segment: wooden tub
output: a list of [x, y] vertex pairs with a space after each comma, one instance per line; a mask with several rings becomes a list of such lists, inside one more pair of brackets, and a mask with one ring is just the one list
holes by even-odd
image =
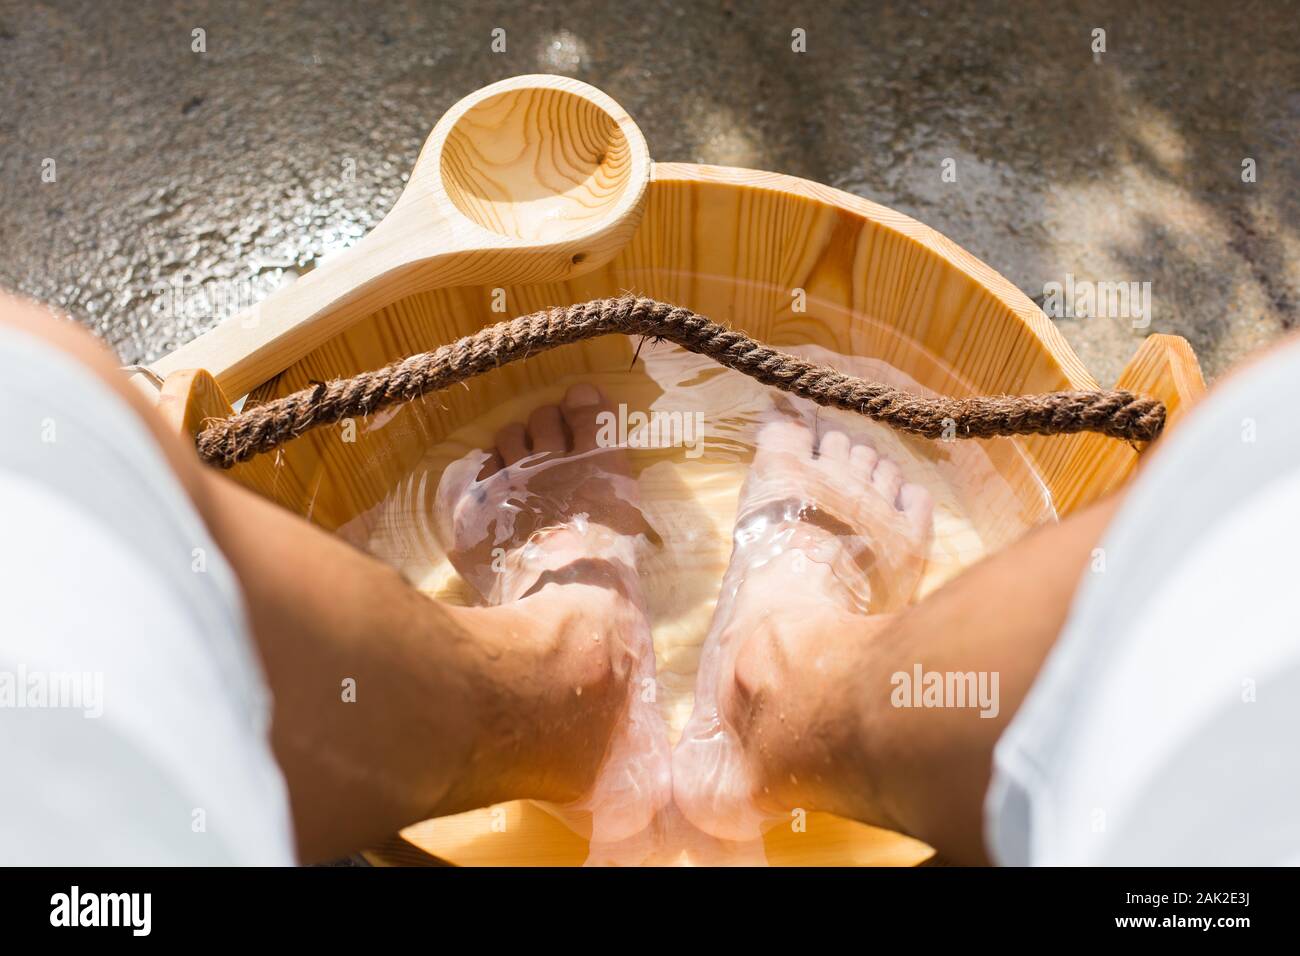
[[[996, 272], [927, 226], [864, 199], [788, 176], [729, 168], [666, 163], [655, 165], [643, 220], [631, 240], [609, 265], [571, 281], [510, 287], [463, 287], [413, 295], [364, 318], [288, 368], [267, 368], [268, 379], [249, 396], [255, 402], [291, 393], [314, 381], [346, 376], [446, 343], [485, 325], [541, 308], [632, 291], [687, 307], [779, 347], [818, 345], [836, 354], [879, 358], [934, 392], [955, 395], [1021, 393], [1098, 387], [1055, 327], [1027, 297]], [[495, 372], [396, 413], [409, 419], [404, 427], [356, 425], [355, 441], [340, 441], [338, 428], [323, 428], [233, 470], [234, 479], [331, 531], [343, 529], [374, 507], [434, 444], [524, 394], [554, 395], [560, 381], [611, 375], [631, 367], [635, 344], [623, 336], [566, 347]], [[1137, 466], [1140, 450], [1096, 434], [981, 442], [1012, 497], [970, 515], [984, 540], [1003, 544], [1029, 524], [1078, 509], [1123, 483]], [[485, 864], [581, 864], [586, 844], [538, 806], [521, 802], [418, 824], [369, 854], [373, 862]], [[930, 849], [906, 837], [813, 813], [803, 834], [778, 826], [766, 839], [769, 863], [780, 864], [916, 864], [930, 856]], [[1165, 401], [1171, 427], [1204, 389], [1195, 356], [1179, 336], [1150, 335], [1115, 384]], [[209, 374], [196, 371], [173, 373], [165, 383], [159, 404], [179, 427], [195, 434], [203, 418], [229, 413], [229, 403]], [[729, 527], [730, 515], [716, 514], [718, 528]]]

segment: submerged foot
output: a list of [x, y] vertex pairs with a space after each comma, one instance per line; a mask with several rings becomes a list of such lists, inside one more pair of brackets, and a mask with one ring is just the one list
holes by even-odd
[[[672, 792], [666, 731], [654, 703], [655, 666], [653, 644], [637, 576], [637, 556], [651, 532], [641, 512], [636, 482], [623, 449], [598, 447], [598, 415], [611, 407], [597, 388], [583, 383], [569, 389], [561, 404], [538, 407], [526, 422], [506, 426], [496, 436], [495, 447], [453, 463], [444, 473], [437, 495], [438, 528], [452, 562], [488, 605], [511, 605], [540, 625], [504, 636], [490, 676], [506, 688], [507, 713], [492, 715], [502, 735], [513, 741], [515, 767], [521, 767], [518, 795], [555, 800], [590, 813], [592, 843], [621, 841], [645, 828]], [[539, 648], [534, 633], [554, 634]], [[559, 615], [555, 627], [539, 626]]]
[[547, 582], [589, 577], [593, 583], [614, 585], [634, 597], [636, 549], [639, 537], [652, 534], [641, 513], [638, 487], [623, 449], [599, 447], [597, 417], [610, 406], [596, 387], [582, 383], [569, 389], [560, 405], [538, 406], [524, 423], [512, 423], [498, 431], [493, 449], [477, 452], [449, 466], [440, 483], [436, 504], [440, 534], [457, 569], [488, 604], [506, 603], [536, 591]]
[[741, 493], [732, 556], [700, 662], [694, 710], [673, 756], [674, 797], [693, 825], [723, 840], [757, 840], [765, 823], [796, 808], [845, 812], [844, 787], [867, 783], [853, 780], [857, 721], [851, 711], [863, 690], [855, 682], [862, 635], [870, 632], [870, 622], [906, 605], [921, 578], [932, 527], [932, 500], [922, 486], [904, 482], [897, 464], [880, 456], [870, 444], [838, 429], [827, 430], [819, 439], [800, 421], [780, 420], [761, 429], [753, 465]]

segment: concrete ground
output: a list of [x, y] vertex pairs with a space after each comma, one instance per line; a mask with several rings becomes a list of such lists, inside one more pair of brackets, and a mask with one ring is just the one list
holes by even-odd
[[[1061, 319], [1062, 330], [1103, 384], [1112, 381], [1147, 331], [1174, 331], [1189, 338], [1211, 376], [1300, 322], [1300, 8], [1295, 2], [1042, 4], [997, 0], [871, 3], [609, 0], [550, 2], [245, 2], [0, 0], [0, 283], [66, 308], [116, 347], [125, 363], [155, 358], [215, 322], [235, 301], [170, 316], [158, 304], [166, 287], [227, 288], [245, 278], [258, 296], [282, 276], [361, 236], [392, 204], [425, 136], [441, 113], [462, 94], [503, 76], [537, 71], [578, 75], [622, 101], [645, 132], [655, 158], [774, 169], [831, 184], [907, 212], [949, 235], [1041, 302], [1049, 281], [1150, 282], [1151, 327], [1135, 330], [1129, 318]], [[506, 52], [489, 50], [496, 27], [506, 30]], [[806, 53], [790, 49], [795, 29], [806, 31]], [[1105, 53], [1093, 54], [1095, 28], [1105, 30]], [[1256, 182], [1242, 182], [1245, 159], [1254, 160]], [[195, 29], [203, 29], [206, 52], [193, 52]], [[941, 176], [947, 158], [957, 181]]]

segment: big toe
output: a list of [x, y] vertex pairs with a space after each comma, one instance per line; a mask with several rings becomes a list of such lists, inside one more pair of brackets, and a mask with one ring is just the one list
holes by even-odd
[[801, 420], [781, 419], [766, 424], [758, 431], [754, 465], [758, 466], [771, 461], [792, 456], [802, 461], [812, 457], [813, 432]]
[[933, 499], [929, 491], [918, 483], [906, 483], [901, 487], [898, 497], [899, 506], [913, 530], [919, 538], [929, 537], [933, 522]]
[[833, 428], [825, 432], [821, 439], [818, 454], [819, 460], [827, 464], [842, 468], [848, 463], [852, 444], [851, 440], [848, 434], [841, 430]]
[[891, 505], [895, 504], [903, 482], [902, 472], [896, 463], [889, 459], [880, 459], [873, 472], [871, 481], [872, 485], [885, 501]]

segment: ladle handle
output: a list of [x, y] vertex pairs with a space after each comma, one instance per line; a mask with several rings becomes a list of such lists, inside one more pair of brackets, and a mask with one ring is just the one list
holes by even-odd
[[[414, 293], [455, 285], [514, 284], [561, 281], [602, 266], [613, 258], [634, 232], [642, 212], [651, 164], [643, 137], [622, 109], [604, 94], [574, 79], [544, 75], [518, 77], [487, 86], [457, 103], [435, 127], [400, 198], [386, 217], [361, 241], [256, 306], [241, 312], [151, 366], [159, 378], [187, 369], [208, 370], [226, 395], [237, 398], [285, 369], [358, 320]], [[442, 177], [444, 165], [456, 171], [452, 192]]]
[[150, 366], [161, 379], [180, 370], [203, 369], [211, 373], [227, 396], [243, 396], [367, 315], [414, 293], [455, 285], [470, 285], [493, 281], [515, 283], [565, 280], [588, 270], [592, 266], [563, 243], [545, 248], [513, 248], [469, 225], [452, 224], [408, 230], [403, 227], [408, 217], [396, 209], [361, 241], [256, 305], [235, 315]]
[[315, 269], [253, 306], [223, 320], [220, 324], [152, 365], [152, 370], [165, 379], [170, 373], [185, 369], [204, 369], [211, 373], [226, 394], [238, 397], [261, 384], [361, 318], [415, 290], [414, 280], [422, 264], [375, 255], [380, 234], [377, 229], [356, 245], [333, 256], [325, 267]]

